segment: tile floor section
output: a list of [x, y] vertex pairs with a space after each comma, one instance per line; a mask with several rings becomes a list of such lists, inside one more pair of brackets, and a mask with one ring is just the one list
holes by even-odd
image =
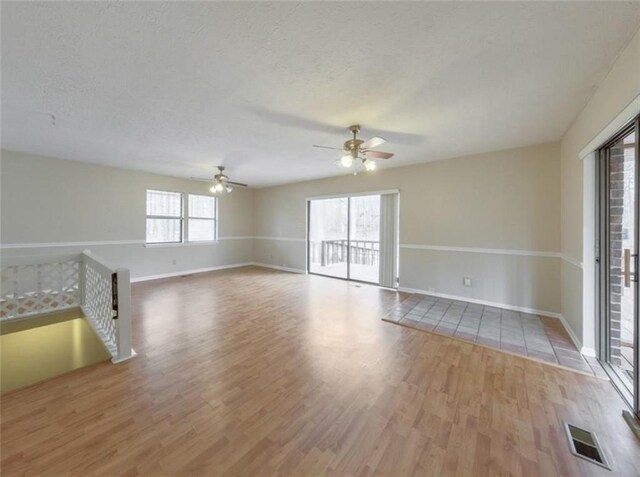
[[454, 337], [574, 369], [593, 374], [594, 370], [575, 347], [562, 323], [557, 319], [465, 302], [415, 294], [397, 305], [382, 319], [410, 327]]

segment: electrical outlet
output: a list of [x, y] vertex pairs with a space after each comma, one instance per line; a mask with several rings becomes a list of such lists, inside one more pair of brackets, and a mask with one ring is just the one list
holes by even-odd
[[177, 262], [176, 259], [173, 259], [172, 262], [173, 265], [176, 265]]
[[463, 277], [463, 285], [466, 287], [471, 287], [472, 285], [472, 281], [471, 277]]

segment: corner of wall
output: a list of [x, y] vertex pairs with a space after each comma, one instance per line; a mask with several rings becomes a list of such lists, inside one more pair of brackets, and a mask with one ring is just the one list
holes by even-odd
[[561, 191], [560, 202], [560, 248], [563, 259], [561, 285], [561, 312], [575, 335], [579, 337], [587, 352], [592, 352], [595, 346], [595, 327], [596, 321], [594, 301], [595, 288], [594, 257], [595, 221], [593, 209], [595, 203], [594, 186], [595, 156], [585, 157], [599, 147], [607, 138], [608, 130], [622, 124], [634, 116], [625, 119], [620, 117], [638, 114], [638, 106], [631, 112], [630, 107], [640, 94], [640, 30], [637, 31], [629, 43], [620, 53], [608, 72], [560, 140], [560, 155], [561, 159], [560, 180]]

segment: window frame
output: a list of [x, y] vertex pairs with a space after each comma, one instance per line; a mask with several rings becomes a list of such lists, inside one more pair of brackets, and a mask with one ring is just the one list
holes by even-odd
[[[185, 235], [185, 226], [184, 222], [185, 212], [185, 207], [184, 194], [180, 192], [156, 189], [145, 189], [145, 196], [145, 245], [149, 245], [153, 246], [158, 245], [174, 245], [184, 243]], [[147, 242], [147, 221], [150, 219], [180, 220], [180, 241]], [[152, 215], [148, 215], [148, 203], [147, 201], [149, 192], [159, 192], [179, 195], [180, 199], [180, 216]]]
[[[184, 212], [185, 212], [184, 219], [184, 228], [186, 232], [184, 235], [184, 242], [187, 243], [194, 244], [213, 243], [218, 241], [218, 198], [212, 195], [192, 193], [185, 193], [185, 200], [183, 201], [185, 205]], [[198, 197], [206, 197], [214, 200], [214, 218], [192, 216], [189, 205], [189, 199], [191, 196]], [[203, 240], [193, 240], [189, 237], [190, 227], [189, 221], [192, 219], [197, 220], [205, 220], [213, 222], [213, 239]]]
[[[158, 192], [176, 194], [180, 195], [180, 216], [150, 215], [145, 211], [145, 247], [155, 247], [172, 246], [209, 244], [218, 242], [218, 208], [219, 204], [216, 196], [204, 194], [147, 188], [145, 191], [145, 210], [147, 207], [146, 195], [150, 192]], [[152, 242], [147, 241], [147, 219], [157, 219], [180, 220], [180, 241]], [[210, 198], [214, 200], [214, 218], [198, 217], [191, 217], [189, 207], [189, 196], [200, 196]], [[214, 227], [214, 238], [211, 240], [191, 240], [189, 237], [189, 219], [204, 220], [208, 220], [213, 221]]]

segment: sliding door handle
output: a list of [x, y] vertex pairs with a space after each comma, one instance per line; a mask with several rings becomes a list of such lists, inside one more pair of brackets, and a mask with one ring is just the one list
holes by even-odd
[[631, 278], [630, 275], [630, 257], [631, 259], [630, 249], [624, 249], [624, 287], [630, 287]]
[[624, 249], [624, 272], [623, 270], [624, 278], [624, 287], [631, 287], [631, 281], [637, 282], [637, 277], [635, 271], [633, 274], [631, 271], [631, 257], [636, 257], [636, 254], [631, 254], [630, 249]]

